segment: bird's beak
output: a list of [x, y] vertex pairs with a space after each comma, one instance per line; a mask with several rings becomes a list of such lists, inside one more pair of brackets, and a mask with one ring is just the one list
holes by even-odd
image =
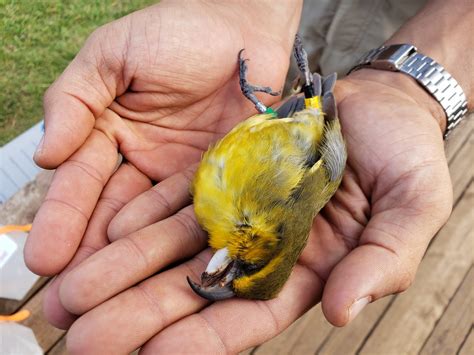
[[205, 271], [201, 276], [201, 285], [194, 282], [188, 277], [187, 278], [189, 284], [194, 291], [201, 297], [214, 301], [221, 300], [233, 297], [235, 294], [232, 289], [232, 280], [236, 277], [238, 270], [236, 263], [229, 257], [227, 248], [223, 248], [218, 250], [211, 259]]

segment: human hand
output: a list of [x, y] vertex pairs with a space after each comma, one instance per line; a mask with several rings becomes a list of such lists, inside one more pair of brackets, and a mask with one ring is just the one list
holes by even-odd
[[[195, 163], [210, 144], [251, 113], [254, 109], [241, 95], [237, 77], [237, 52], [244, 47], [252, 62], [251, 80], [275, 87], [281, 87], [288, 64], [294, 36], [299, 19], [301, 2], [285, 2], [270, 5], [267, 1], [225, 3], [163, 1], [157, 5], [132, 14], [100, 28], [94, 32], [78, 55], [45, 95], [45, 137], [35, 156], [36, 161], [41, 167], [57, 169], [46, 198], [37, 214], [25, 250], [25, 261], [31, 270], [42, 275], [56, 275], [69, 264], [69, 269], [94, 252], [108, 244], [107, 233], [108, 222], [125, 203], [151, 186], [153, 181], [161, 181]], [[47, 292], [45, 304], [47, 316], [52, 323], [60, 327], [67, 327], [74, 318], [51, 304], [57, 304], [57, 286], [62, 274]], [[148, 225], [153, 218], [164, 218], [168, 214], [141, 216], [141, 226]], [[115, 173], [120, 151], [126, 160]], [[119, 232], [128, 233], [126, 222]], [[267, 96], [264, 100], [278, 100]]]
[[[236, 352], [260, 343], [276, 335], [322, 298], [323, 313], [331, 323], [341, 326], [352, 320], [364, 305], [386, 295], [406, 289], [412, 281], [421, 258], [431, 238], [447, 219], [451, 209], [451, 190], [441, 131], [437, 121], [442, 122], [442, 114], [432, 99], [410, 79], [399, 74], [362, 70], [339, 82], [336, 88], [340, 118], [347, 143], [349, 158], [343, 183], [333, 199], [315, 219], [308, 243], [291, 277], [277, 298], [269, 301], [234, 299], [213, 303], [196, 296], [186, 284], [186, 275], [197, 278], [204, 269], [210, 254], [205, 248], [206, 237], [195, 221], [191, 208], [184, 200], [192, 173], [188, 171], [171, 176], [154, 187], [152, 193], [145, 193], [128, 204], [113, 220], [109, 229], [115, 242], [99, 251], [69, 273], [60, 286], [60, 301], [70, 312], [83, 315], [72, 325], [68, 335], [68, 347], [71, 352], [127, 352], [141, 346], [144, 353], [197, 351], [204, 352]], [[144, 228], [140, 217], [153, 215], [155, 223]], [[154, 196], [165, 202], [157, 209]], [[118, 226], [128, 227], [127, 233], [120, 233]], [[197, 253], [195, 257], [183, 263], [178, 262]]]

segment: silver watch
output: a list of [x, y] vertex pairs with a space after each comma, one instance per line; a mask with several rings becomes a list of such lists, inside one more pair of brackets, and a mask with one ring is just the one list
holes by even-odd
[[406, 73], [412, 77], [427, 91], [438, 101], [445, 111], [447, 118], [446, 138], [467, 112], [467, 102], [466, 97], [462, 89], [456, 80], [439, 64], [431, 58], [417, 52], [417, 47], [407, 44], [396, 44], [381, 47], [371, 50], [362, 57], [358, 64], [351, 69], [348, 73], [363, 68], [371, 68]]

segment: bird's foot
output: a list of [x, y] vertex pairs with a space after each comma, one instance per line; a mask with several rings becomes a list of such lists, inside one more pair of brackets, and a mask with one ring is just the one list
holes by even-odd
[[252, 85], [247, 81], [246, 77], [248, 68], [246, 62], [248, 59], [242, 59], [242, 53], [245, 49], [241, 49], [238, 54], [239, 64], [239, 71], [240, 85], [243, 95], [253, 103], [258, 112], [263, 113], [267, 112], [267, 107], [255, 96], [254, 92], [263, 92], [273, 96], [277, 96], [281, 94], [282, 91], [274, 92], [271, 87], [258, 86]]

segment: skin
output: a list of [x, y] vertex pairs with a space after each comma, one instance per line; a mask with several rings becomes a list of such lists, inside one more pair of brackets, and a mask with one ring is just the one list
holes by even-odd
[[[43, 167], [58, 168], [47, 198], [36, 217], [25, 251], [25, 261], [34, 272], [45, 275], [59, 274], [45, 294], [44, 312], [51, 324], [69, 329], [67, 344], [70, 353], [125, 353], [143, 345], [142, 353], [172, 353], [198, 349], [203, 352], [234, 353], [273, 337], [320, 300], [326, 317], [333, 325], [342, 326], [351, 321], [366, 303], [408, 288], [429, 242], [451, 213], [452, 193], [442, 137], [446, 117], [438, 104], [410, 78], [400, 74], [370, 70], [357, 71], [336, 85], [339, 114], [350, 157], [340, 190], [316, 219], [306, 247], [292, 275], [277, 298], [266, 302], [234, 299], [212, 304], [194, 294], [185, 281], [187, 274], [197, 280], [210, 258], [205, 236], [195, 220], [187, 189], [201, 151], [254, 110], [238, 91], [236, 53], [244, 46], [250, 59], [249, 81], [274, 88], [281, 87], [299, 17], [300, 3], [293, 2], [274, 8], [275, 16], [259, 16], [266, 23], [249, 31], [248, 23], [257, 23], [250, 13], [269, 13], [264, 5], [234, 2], [226, 6], [195, 1], [185, 9], [178, 3], [166, 1], [101, 28], [94, 33], [73, 62], [45, 95], [46, 132], [43, 145], [34, 159]], [[418, 19], [413, 19], [393, 41], [429, 43], [434, 42], [415, 38], [404, 39], [404, 33], [422, 33], [412, 28], [428, 16], [442, 16], [447, 25], [454, 11], [443, 11], [444, 2], [432, 1]], [[452, 62], [452, 56], [435, 56], [458, 80], [471, 99], [470, 75], [461, 75], [472, 61], [468, 54]], [[456, 34], [459, 46], [465, 45], [469, 34], [458, 19], [445, 36]], [[118, 149], [128, 160], [115, 172]], [[422, 47], [427, 55], [447, 52], [427, 46]], [[239, 5], [249, 16], [234, 16]], [[269, 105], [275, 99], [264, 96], [264, 102]]]

